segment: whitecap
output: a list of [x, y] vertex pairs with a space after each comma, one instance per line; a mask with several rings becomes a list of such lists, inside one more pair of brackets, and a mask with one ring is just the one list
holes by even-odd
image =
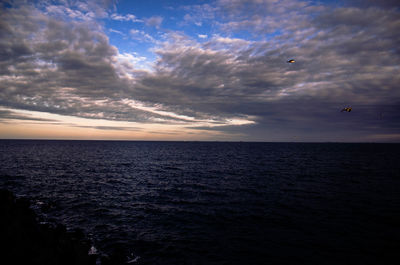
[[128, 263], [133, 263], [137, 262], [140, 258], [140, 256], [136, 256], [132, 253], [131, 252], [129, 257], [127, 257], [128, 259], [127, 263], [130, 264]]
[[89, 249], [88, 255], [97, 255], [98, 253], [97, 249], [93, 246], [91, 246], [90, 251]]

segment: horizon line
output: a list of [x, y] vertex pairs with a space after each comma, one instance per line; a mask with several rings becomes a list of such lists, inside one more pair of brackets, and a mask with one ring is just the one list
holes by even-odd
[[19, 141], [91, 141], [96, 142], [94, 141], [109, 142], [201, 142], [208, 143], [213, 142], [213, 143], [217, 142], [224, 143], [333, 143], [354, 144], [400, 144], [400, 142], [362, 142], [332, 141], [256, 141], [236, 140], [232, 141], [228, 140], [143, 140], [137, 139], [139, 140], [123, 139], [53, 139], [31, 138], [0, 138], [0, 141], [14, 141], [12, 140]]

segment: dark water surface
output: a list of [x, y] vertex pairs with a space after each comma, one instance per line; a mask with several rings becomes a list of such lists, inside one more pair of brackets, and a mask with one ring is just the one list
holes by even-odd
[[9, 189], [21, 196], [32, 198], [41, 215], [65, 224], [70, 228], [80, 227], [92, 238], [97, 249], [105, 253], [121, 248], [126, 252], [133, 264], [398, 264], [400, 240], [400, 144], [272, 143], [159, 142], [77, 141], [0, 140], [0, 187]]

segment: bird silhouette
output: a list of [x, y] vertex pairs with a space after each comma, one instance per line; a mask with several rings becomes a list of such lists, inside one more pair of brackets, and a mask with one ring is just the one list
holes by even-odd
[[350, 107], [346, 107], [342, 109], [341, 112], [346, 111], [347, 112], [351, 112], [352, 110], [352, 108]]

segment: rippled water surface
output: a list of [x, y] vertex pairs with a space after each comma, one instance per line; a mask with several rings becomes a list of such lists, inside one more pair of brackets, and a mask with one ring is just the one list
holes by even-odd
[[20, 196], [31, 197], [42, 215], [65, 224], [70, 228], [82, 228], [94, 241], [97, 248], [106, 253], [119, 248], [124, 250], [136, 264], [394, 264], [391, 259], [396, 257], [400, 240], [400, 144], [349, 144], [255, 143], [175, 142], [64, 141], [0, 140], [0, 185], [11, 190]]

